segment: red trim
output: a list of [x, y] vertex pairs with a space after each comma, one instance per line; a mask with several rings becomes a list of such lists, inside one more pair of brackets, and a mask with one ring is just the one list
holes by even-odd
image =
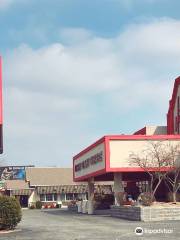
[[175, 80], [172, 96], [171, 100], [169, 102], [169, 107], [167, 115], [167, 126], [168, 134], [174, 134], [175, 131], [174, 126], [174, 110], [177, 96], [178, 90], [178, 88], [180, 84], [180, 77], [176, 78]]
[[135, 132], [133, 135], [146, 135], [146, 127], [143, 128]]
[[180, 115], [179, 113], [180, 111], [180, 100], [178, 95], [178, 100], [177, 113], [177, 129], [178, 135], [180, 133], [179, 128], [179, 121], [180, 117], [179, 119]]
[[[111, 168], [107, 169], [107, 172], [145, 172], [142, 168], [138, 167], [123, 167], [121, 168]], [[167, 167], [162, 167], [161, 170], [162, 172], [165, 171], [169, 170], [171, 168]], [[159, 170], [159, 168], [152, 168], [148, 170], [151, 171], [153, 171], [151, 172]]]
[[[74, 182], [82, 180], [86, 178], [88, 178], [96, 176], [96, 172], [97, 174], [98, 175], [106, 172], [106, 151], [109, 149], [106, 147], [105, 140], [105, 136], [101, 138], [89, 146], [79, 153], [73, 157], [73, 178]], [[104, 150], [105, 157], [104, 155], [105, 161], [105, 168], [92, 173], [87, 174], [82, 177], [77, 177], [76, 179], [74, 172], [74, 164], [76, 160], [77, 159], [85, 154], [89, 151], [91, 150], [100, 144], [101, 144], [104, 143], [104, 147], [105, 151]]]
[[176, 140], [180, 140], [180, 135], [109, 135], [105, 137], [109, 140], [173, 140], [171, 139]]
[[106, 172], [108, 168], [109, 170], [110, 164], [110, 149], [109, 140], [108, 136], [105, 136], [105, 162]]
[[100, 170], [99, 170], [95, 172], [85, 175], [81, 177], [74, 178], [75, 183], [77, 181], [83, 181], [91, 177], [96, 177], [94, 176], [105, 174], [106, 173], [106, 169], [105, 168]]
[[2, 59], [0, 55], [0, 124], [4, 123], [3, 122], [3, 114], [2, 107], [3, 109], [2, 102]]
[[74, 158], [73, 160], [73, 180], [75, 183], [75, 176], [74, 171], [75, 173], [74, 168]]
[[101, 138], [86, 148], [79, 153], [73, 157], [73, 161], [74, 160], [80, 157], [95, 147], [100, 144], [104, 142], [105, 140], [105, 136]]

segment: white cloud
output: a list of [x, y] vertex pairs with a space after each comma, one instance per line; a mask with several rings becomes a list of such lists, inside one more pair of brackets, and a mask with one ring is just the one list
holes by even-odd
[[64, 42], [72, 44], [80, 44], [89, 39], [93, 38], [93, 33], [85, 29], [81, 28], [62, 28], [59, 32], [60, 37]]
[[5, 106], [5, 137], [7, 158], [19, 159], [19, 163], [38, 163], [42, 165], [70, 165], [72, 155], [78, 151], [97, 136], [105, 134], [111, 129], [119, 117], [118, 132], [122, 132], [121, 125], [130, 123], [129, 132], [139, 123], [125, 118], [134, 110], [137, 121], [150, 121], [146, 116], [148, 110], [152, 115], [152, 120], [161, 121], [165, 118], [174, 78], [179, 74], [180, 58], [180, 47], [179, 43], [180, 33], [180, 21], [169, 19], [161, 19], [145, 24], [131, 25], [116, 37], [111, 39], [100, 38], [91, 32], [81, 29], [62, 29], [61, 34], [66, 38], [75, 39], [70, 44], [55, 43], [39, 49], [34, 49], [24, 44], [5, 55], [4, 64]]

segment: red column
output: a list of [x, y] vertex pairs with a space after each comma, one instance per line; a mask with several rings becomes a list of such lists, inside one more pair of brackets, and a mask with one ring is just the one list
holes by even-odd
[[2, 59], [0, 55], [0, 154], [4, 153], [3, 152], [3, 133], [2, 135], [3, 131], [1, 130], [3, 129], [2, 125], [3, 127], [3, 111], [2, 96]]

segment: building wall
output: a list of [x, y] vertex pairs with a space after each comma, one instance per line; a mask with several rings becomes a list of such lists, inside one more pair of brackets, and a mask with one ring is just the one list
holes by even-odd
[[178, 99], [180, 96], [180, 77], [179, 77], [175, 79], [175, 81], [172, 96], [171, 100], [169, 102], [169, 107], [167, 115], [167, 130], [168, 134], [180, 134], [180, 128], [179, 130], [180, 121], [180, 117], [178, 106], [180, 103], [178, 104]]
[[[65, 193], [63, 197], [62, 193], [58, 193], [56, 198], [53, 195], [55, 194], [51, 194], [45, 193], [47, 194], [41, 194], [41, 195], [45, 195], [42, 197], [35, 191], [37, 190], [34, 190], [30, 196], [28, 201], [28, 205], [30, 206], [35, 205], [36, 201], [41, 201], [45, 204], [49, 204], [53, 202], [55, 203], [59, 201], [66, 202], [68, 202], [76, 199], [77, 198], [81, 199], [86, 200], [86, 193], [80, 193], [76, 195], [76, 193]], [[48, 199], [47, 195], [52, 195], [52, 200], [48, 200]]]
[[144, 128], [140, 129], [137, 131], [132, 134], [134, 135], [166, 135], [167, 133], [167, 126], [145, 126]]
[[37, 194], [35, 190], [34, 190], [29, 197], [28, 201], [28, 205], [30, 206], [36, 203], [36, 201], [39, 201], [40, 199], [40, 195]]
[[165, 126], [146, 126], [146, 135], [166, 135], [167, 133], [167, 127]]
[[[178, 116], [180, 116], [180, 113], [177, 112], [180, 110], [180, 106], [179, 106], [178, 105], [178, 98], [180, 99], [180, 86], [178, 86], [177, 96], [176, 98], [174, 110], [173, 116], [174, 114], [174, 132], [175, 134], [179, 134], [180, 132], [180, 125], [179, 121], [180, 119], [178, 119]], [[179, 105], [180, 105], [180, 101], [179, 99]]]

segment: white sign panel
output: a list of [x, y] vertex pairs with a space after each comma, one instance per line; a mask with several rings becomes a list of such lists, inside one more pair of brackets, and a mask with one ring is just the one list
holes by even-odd
[[[110, 168], [129, 168], [138, 167], [137, 165], [131, 164], [130, 163], [130, 156], [132, 153], [141, 155], [143, 150], [144, 150], [150, 147], [147, 140], [110, 140]], [[179, 140], [175, 140], [173, 142], [171, 139], [170, 143], [173, 145], [179, 144], [180, 142]], [[167, 141], [162, 142], [165, 144], [166, 142]], [[152, 142], [153, 142], [153, 140], [149, 141]]]
[[95, 172], [101, 170], [105, 168], [105, 156], [104, 143], [102, 143], [90, 150], [86, 153], [74, 160], [74, 175], [75, 179], [81, 177], [82, 177]]

